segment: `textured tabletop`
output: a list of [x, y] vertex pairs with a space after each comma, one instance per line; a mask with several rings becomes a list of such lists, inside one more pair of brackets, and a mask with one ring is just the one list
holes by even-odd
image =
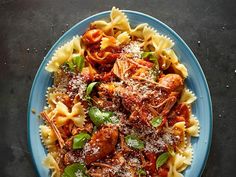
[[182, 37], [192, 50], [198, 59], [205, 73], [210, 89], [213, 103], [214, 119], [214, 128], [212, 144], [210, 155], [205, 169], [203, 175], [205, 177], [233, 177], [236, 173], [236, 149], [236, 67], [236, 1], [232, 0], [161, 0], [126, 0], [120, 1], [114, 0], [108, 1], [102, 0], [98, 1], [88, 0], [83, 1], [79, 0], [27, 0], [0, 0], [0, 114], [1, 125], [0, 133], [1, 137], [0, 144], [0, 176], [5, 177], [32, 177], [36, 176], [30, 154], [27, 145], [27, 105], [29, 94], [34, 77], [39, 66], [49, 49], [60, 36], [73, 25], [85, 18], [101, 11], [108, 10], [113, 6], [123, 9], [135, 10], [151, 15], [167, 24], [173, 29]]

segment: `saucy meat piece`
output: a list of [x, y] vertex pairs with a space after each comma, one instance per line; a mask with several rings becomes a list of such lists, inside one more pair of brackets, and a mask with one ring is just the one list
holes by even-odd
[[85, 160], [86, 164], [89, 164], [105, 157], [109, 154], [115, 150], [115, 147], [117, 143], [118, 137], [118, 128], [114, 126], [105, 126], [95, 133], [93, 135], [88, 143], [85, 148]]
[[166, 76], [160, 78], [159, 80], [159, 84], [166, 87], [169, 87], [171, 91], [178, 92], [180, 93], [183, 89], [184, 88], [184, 84], [183, 80], [181, 76], [177, 74], [169, 74], [165, 75]]
[[86, 44], [93, 44], [98, 42], [102, 39], [103, 33], [103, 31], [99, 29], [93, 29], [86, 31], [84, 35], [82, 37], [83, 42]]

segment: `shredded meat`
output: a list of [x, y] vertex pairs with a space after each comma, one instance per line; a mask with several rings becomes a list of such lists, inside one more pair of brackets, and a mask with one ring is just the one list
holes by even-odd
[[102, 127], [100, 130], [93, 134], [92, 138], [91, 139], [88, 143], [88, 147], [87, 145], [88, 150], [85, 155], [85, 160], [86, 164], [89, 164], [105, 157], [115, 150], [115, 147], [117, 143], [118, 137], [118, 128], [114, 126], [105, 126], [107, 127]]

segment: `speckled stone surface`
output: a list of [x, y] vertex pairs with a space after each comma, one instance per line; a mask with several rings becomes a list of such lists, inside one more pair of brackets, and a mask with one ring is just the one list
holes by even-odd
[[232, 0], [181, 0], [177, 1], [167, 0], [149, 0], [143, 1], [139, 0], [107, 1], [103, 0], [99, 1], [85, 0], [87, 1], [75, 0], [37, 0], [0, 0], [0, 110], [0, 136], [0, 176], [5, 177], [31, 177], [36, 176], [30, 154], [27, 145], [27, 103], [33, 79], [40, 64], [49, 49], [65, 30], [81, 20], [89, 16], [98, 12], [111, 9], [113, 5], [122, 9], [127, 9], [139, 11], [152, 15], [165, 23], [175, 30], [185, 41], [193, 51], [197, 57], [205, 73], [210, 89], [212, 97], [214, 113], [214, 128], [212, 145], [210, 155], [205, 169], [203, 175], [205, 177], [233, 177], [236, 173], [236, 128], [236, 42], [236, 1]]

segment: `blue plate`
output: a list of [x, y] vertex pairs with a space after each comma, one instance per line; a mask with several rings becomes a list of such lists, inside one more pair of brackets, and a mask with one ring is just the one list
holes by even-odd
[[[202, 70], [196, 58], [190, 49], [182, 39], [169, 27], [160, 21], [148, 15], [139, 12], [124, 10], [129, 19], [131, 26], [135, 26], [141, 23], [147, 23], [154, 28], [160, 33], [169, 36], [175, 43], [174, 49], [181, 62], [188, 68], [189, 76], [186, 81], [187, 87], [195, 93], [198, 99], [196, 101], [193, 106], [193, 114], [196, 115], [200, 122], [200, 127], [201, 129], [199, 138], [193, 138], [192, 141], [194, 152], [194, 158], [191, 166], [186, 169], [184, 173], [185, 177], [200, 177], [206, 163], [209, 152], [211, 141], [213, 121], [212, 114], [212, 108], [210, 95], [206, 79]], [[43, 123], [37, 116], [42, 110], [45, 105], [45, 93], [47, 88], [51, 83], [51, 74], [44, 70], [46, 65], [51, 58], [56, 49], [66, 42], [71, 40], [73, 36], [84, 33], [84, 32], [91, 22], [102, 19], [108, 19], [110, 11], [106, 11], [92, 16], [78, 23], [69, 30], [55, 43], [46, 56], [40, 66], [34, 80], [29, 98], [28, 109], [28, 142], [29, 146], [37, 172], [40, 177], [45, 177], [49, 176], [49, 170], [42, 166], [42, 161], [46, 155], [46, 152], [41, 142], [39, 134], [39, 125]], [[32, 114], [32, 109], [36, 109], [36, 114]]]

